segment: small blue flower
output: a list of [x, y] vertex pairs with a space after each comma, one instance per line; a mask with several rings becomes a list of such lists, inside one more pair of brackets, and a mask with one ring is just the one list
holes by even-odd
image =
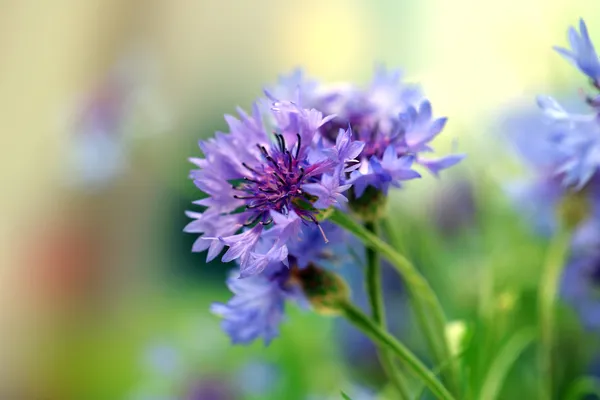
[[579, 29], [579, 34], [574, 27], [569, 27], [568, 36], [571, 49], [566, 49], [558, 46], [553, 48], [560, 54], [579, 69], [597, 84], [600, 84], [600, 61], [591, 40], [584, 20], [580, 18]]
[[324, 174], [322, 177], [321, 182], [308, 184], [304, 185], [304, 190], [308, 193], [318, 197], [318, 200], [312, 205], [316, 208], [321, 209], [326, 209], [333, 205], [339, 205], [348, 201], [348, 199], [342, 194], [349, 189], [352, 185], [348, 184], [344, 185], [340, 185], [340, 173], [336, 173], [333, 175]]
[[394, 146], [388, 146], [381, 159], [374, 155], [368, 160], [360, 165], [359, 169], [351, 173], [349, 182], [354, 186], [356, 197], [361, 197], [368, 186], [372, 186], [387, 195], [390, 186], [401, 187], [401, 182], [407, 180], [418, 178], [422, 175], [411, 169], [414, 161], [414, 156], [398, 156]]
[[234, 295], [226, 304], [220, 303], [215, 303], [210, 307], [213, 313], [223, 318], [222, 325], [223, 330], [229, 335], [234, 344], [248, 344], [261, 337], [267, 345], [279, 334], [279, 325], [283, 321], [285, 304], [287, 300], [295, 300], [301, 302], [303, 298], [300, 289], [290, 284], [290, 270], [282, 264], [278, 264], [271, 264], [269, 270], [259, 275], [255, 275], [239, 280], [239, 273], [234, 272], [227, 281], [227, 285]]

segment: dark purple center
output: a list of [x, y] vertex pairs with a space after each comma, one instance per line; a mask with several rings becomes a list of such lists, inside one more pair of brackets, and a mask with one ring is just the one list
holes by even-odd
[[303, 219], [316, 222], [314, 215], [316, 211], [311, 205], [310, 196], [301, 189], [302, 185], [314, 180], [313, 172], [318, 165], [308, 165], [302, 148], [301, 138], [299, 134], [297, 144], [292, 151], [288, 150], [283, 135], [275, 134], [277, 141], [277, 146], [268, 151], [264, 146], [257, 145], [266, 163], [253, 167], [243, 164], [248, 171], [248, 176], [244, 177], [242, 183], [233, 188], [244, 193], [234, 195], [235, 198], [246, 200], [246, 209], [256, 211], [245, 225], [252, 225], [256, 223], [267, 225], [273, 221], [268, 213], [272, 210], [287, 215], [292, 209]]

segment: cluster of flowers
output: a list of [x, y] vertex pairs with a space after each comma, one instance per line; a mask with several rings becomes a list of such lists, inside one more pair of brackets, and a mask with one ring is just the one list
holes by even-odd
[[201, 235], [192, 248], [197, 252], [208, 250], [207, 260], [213, 260], [226, 247], [222, 262], [236, 261], [240, 266], [226, 282], [235, 296], [227, 304], [215, 303], [211, 310], [223, 318], [222, 326], [234, 343], [249, 343], [260, 337], [268, 344], [277, 334], [287, 300], [307, 305], [305, 293], [315, 270], [336, 256], [335, 246], [344, 244], [344, 232], [325, 219], [330, 207], [341, 207], [374, 194], [385, 197], [390, 187], [400, 187], [403, 181], [421, 177], [414, 167], [420, 165], [434, 174], [459, 162], [463, 155], [452, 155], [440, 158], [425, 157], [434, 150], [428, 144], [444, 129], [446, 118], [434, 118], [431, 105], [416, 86], [403, 84], [400, 72], [378, 69], [371, 85], [364, 89], [350, 85], [324, 85], [306, 77], [298, 70], [280, 78], [278, 84], [265, 90], [266, 97], [257, 100], [250, 115], [239, 109], [239, 119], [226, 115], [229, 133], [216, 133], [215, 137], [199, 143], [205, 158], [190, 159], [197, 167], [190, 175], [196, 186], [208, 196], [194, 203], [206, 208], [202, 213], [188, 211], [188, 216], [194, 219], [184, 230]]
[[562, 284], [562, 295], [581, 315], [584, 325], [590, 328], [600, 328], [600, 306], [596, 293], [600, 285], [600, 61], [589, 36], [585, 22], [581, 19], [578, 31], [571, 26], [568, 33], [571, 50], [555, 46], [556, 51], [575, 66], [589, 78], [594, 94], [588, 95], [582, 90], [584, 106], [592, 110], [588, 114], [570, 113], [554, 99], [548, 96], [538, 96], [538, 104], [543, 113], [543, 124], [529, 121], [521, 127], [517, 143], [520, 151], [536, 170], [536, 180], [521, 192], [521, 204], [530, 205], [530, 211], [537, 213], [539, 225], [549, 232], [567, 228], [574, 229], [569, 262], [565, 269]]

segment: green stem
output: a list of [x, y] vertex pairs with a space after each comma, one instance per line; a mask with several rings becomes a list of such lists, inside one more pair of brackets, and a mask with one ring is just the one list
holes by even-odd
[[346, 302], [340, 304], [342, 313], [347, 319], [368, 336], [378, 345], [387, 349], [407, 365], [418, 377], [422, 379], [436, 397], [443, 400], [454, 400], [454, 398], [441, 382], [436, 378], [435, 374], [431, 371], [409, 350], [392, 336], [380, 327], [361, 311], [350, 303]]
[[[383, 329], [386, 330], [386, 321], [384, 301], [382, 285], [381, 264], [379, 254], [371, 248], [367, 246], [366, 251], [367, 266], [366, 269], [366, 289], [372, 313], [373, 321]], [[382, 366], [386, 374], [394, 386], [401, 399], [409, 399], [409, 393], [403, 378], [394, 361], [393, 355], [384, 348], [378, 348], [378, 356]], [[369, 222], [365, 224], [365, 228], [373, 234], [377, 236], [377, 227], [375, 223]]]
[[451, 355], [445, 335], [446, 319], [440, 303], [431, 287], [410, 261], [396, 251], [392, 247], [364, 228], [349, 216], [336, 209], [328, 219], [352, 233], [368, 247], [379, 253], [389, 261], [402, 277], [409, 292], [416, 317], [423, 334], [433, 355], [436, 359], [438, 365], [447, 362], [451, 362], [446, 372], [446, 380], [457, 394], [459, 390], [459, 378], [457, 364]]
[[541, 399], [552, 399], [554, 390], [553, 373], [554, 368], [553, 364], [554, 332], [554, 322], [555, 306], [558, 290], [559, 281], [568, 251], [571, 236], [569, 230], [561, 230], [553, 237], [549, 247], [540, 283], [538, 303], [539, 307], [540, 329], [540, 333], [541, 345], [539, 351], [539, 364], [541, 375], [539, 380], [541, 385]]

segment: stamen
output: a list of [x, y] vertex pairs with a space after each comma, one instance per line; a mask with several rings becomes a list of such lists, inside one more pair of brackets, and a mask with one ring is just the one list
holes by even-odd
[[319, 230], [320, 231], [325, 242], [325, 243], [329, 243], [329, 242], [326, 236], [324, 231], [319, 223], [315, 220], [314, 222], [315, 222]]
[[298, 132], [297, 134], [297, 145], [295, 157], [296, 158], [300, 157], [299, 156], [300, 151], [301, 147], [301, 136]]
[[274, 133], [276, 138], [281, 152], [284, 152], [285, 150], [285, 141], [283, 135], [276, 133]]
[[252, 168], [249, 166], [244, 162], [242, 164], [245, 168], [254, 173], [257, 174], [257, 171]]
[[264, 215], [260, 214], [255, 217], [255, 218], [250, 221], [242, 225], [246, 227], [247, 227], [252, 225], [256, 223], [259, 219], [263, 217], [263, 216]]

